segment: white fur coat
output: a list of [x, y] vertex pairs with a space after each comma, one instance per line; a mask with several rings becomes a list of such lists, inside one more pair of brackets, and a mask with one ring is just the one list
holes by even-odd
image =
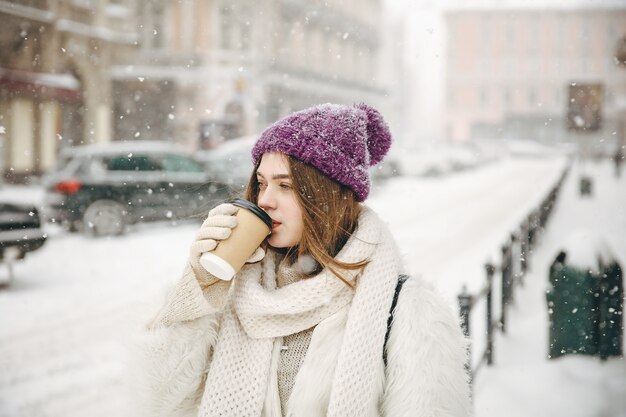
[[[431, 287], [414, 276], [403, 285], [397, 304], [387, 347], [387, 367], [380, 358], [377, 378], [378, 396], [366, 417], [422, 417], [467, 416], [471, 414], [467, 376], [465, 371], [466, 347], [457, 319], [445, 302]], [[194, 319], [150, 326], [142, 336], [140, 355], [136, 355], [135, 368], [143, 379], [136, 384], [138, 411], [134, 414], [154, 417], [197, 417], [207, 371], [211, 360], [212, 348], [216, 342], [220, 319], [219, 312], [207, 310]], [[263, 413], [265, 417], [324, 417], [330, 396], [332, 377], [343, 335], [348, 311], [346, 307], [315, 326], [304, 362], [298, 374], [285, 412], [281, 412], [277, 385], [269, 380]], [[272, 366], [276, 366], [279, 360], [272, 360]], [[281, 353], [277, 349], [274, 353], [276, 358]]]

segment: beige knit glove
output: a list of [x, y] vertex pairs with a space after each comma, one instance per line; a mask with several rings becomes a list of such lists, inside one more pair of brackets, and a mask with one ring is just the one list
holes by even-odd
[[[199, 263], [200, 257], [203, 253], [211, 251], [215, 249], [220, 241], [228, 238], [232, 232], [232, 229], [237, 226], [237, 219], [235, 215], [240, 208], [228, 203], [224, 203], [212, 209], [197, 234], [195, 240], [191, 245], [190, 252], [189, 262], [197, 278], [201, 284], [208, 285], [218, 279], [205, 270]], [[252, 263], [261, 261], [265, 255], [265, 251], [259, 246], [245, 263]]]

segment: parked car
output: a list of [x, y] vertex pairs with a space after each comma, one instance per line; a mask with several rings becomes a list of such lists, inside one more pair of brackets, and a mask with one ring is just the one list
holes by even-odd
[[60, 155], [61, 164], [57, 170], [44, 179], [46, 194], [44, 202], [45, 213], [47, 220], [64, 224], [70, 231], [83, 230], [95, 236], [118, 235], [124, 233], [126, 226], [133, 223], [156, 220], [190, 218], [205, 212], [214, 205], [228, 196], [227, 186], [212, 179], [201, 164], [179, 147], [167, 142], [127, 141], [69, 148]]
[[40, 216], [38, 210], [33, 206], [22, 204], [0, 202], [0, 263], [8, 265], [9, 271], [9, 279], [12, 280], [12, 263], [16, 260], [23, 259], [27, 253], [33, 251], [42, 247], [46, 240], [46, 235], [41, 228]]

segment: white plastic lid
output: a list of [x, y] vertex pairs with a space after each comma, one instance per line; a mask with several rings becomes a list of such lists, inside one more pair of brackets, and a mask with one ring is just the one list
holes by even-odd
[[233, 277], [235, 275], [235, 271], [232, 266], [221, 258], [211, 252], [207, 252], [202, 254], [199, 261], [202, 267], [210, 273], [221, 280], [230, 281]]

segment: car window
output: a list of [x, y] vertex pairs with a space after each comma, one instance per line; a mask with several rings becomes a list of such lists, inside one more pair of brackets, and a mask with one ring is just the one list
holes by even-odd
[[105, 174], [107, 169], [105, 161], [99, 158], [88, 158], [81, 161], [81, 165], [77, 171], [78, 174], [91, 175], [100, 176]]
[[108, 171], [157, 171], [162, 169], [158, 162], [149, 156], [141, 155], [134, 155], [130, 154], [128, 155], [112, 157], [105, 159]]
[[203, 166], [194, 160], [190, 158], [186, 157], [182, 155], [172, 154], [165, 154], [162, 158], [162, 163], [165, 170], [171, 172], [204, 172]]

